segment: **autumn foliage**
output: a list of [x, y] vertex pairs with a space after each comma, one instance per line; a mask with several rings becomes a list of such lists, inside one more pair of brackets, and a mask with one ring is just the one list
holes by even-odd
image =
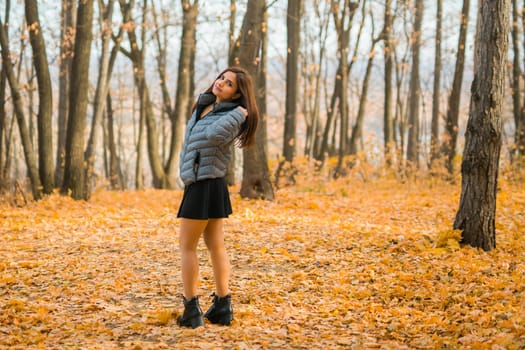
[[[459, 199], [460, 185], [437, 180], [380, 178], [365, 176], [349, 176], [334, 181], [303, 179], [299, 176], [294, 185], [278, 188], [274, 202], [239, 199], [237, 186], [231, 189], [234, 213], [226, 223], [226, 240], [232, 263], [232, 287], [235, 318], [231, 328], [208, 324], [197, 330], [180, 329], [174, 319], [182, 310], [176, 212], [182, 192], [156, 190], [121, 192], [96, 191], [89, 202], [75, 201], [66, 196], [52, 195], [43, 200], [18, 207], [5, 203], [0, 206], [0, 348], [25, 349], [168, 349], [519, 349], [525, 348], [525, 191], [522, 183], [500, 180], [497, 208], [497, 249], [487, 252], [459, 245], [460, 233], [451, 230]], [[201, 261], [201, 304], [205, 310], [212, 301], [213, 283], [211, 266], [203, 243], [199, 246]]]

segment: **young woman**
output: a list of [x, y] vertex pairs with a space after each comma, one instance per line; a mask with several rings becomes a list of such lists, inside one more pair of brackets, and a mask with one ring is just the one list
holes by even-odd
[[[210, 87], [195, 101], [191, 118], [188, 123], [183, 148], [180, 159], [180, 176], [185, 186], [183, 198], [178, 213], [180, 219], [180, 243], [184, 312], [178, 319], [179, 326], [196, 328], [204, 325], [203, 316], [214, 324], [229, 325], [233, 318], [233, 312], [229, 287], [230, 269], [229, 258], [224, 246], [223, 219], [228, 217], [232, 212], [228, 189], [225, 177], [231, 157], [231, 145], [235, 140], [239, 147], [247, 147], [253, 143], [259, 117], [250, 75], [243, 69], [236, 67], [230, 67], [221, 72]], [[210, 254], [215, 282], [215, 291], [213, 297], [213, 304], [204, 315], [200, 307], [197, 290], [199, 267], [197, 252], [198, 242], [203, 234], [205, 243]]]

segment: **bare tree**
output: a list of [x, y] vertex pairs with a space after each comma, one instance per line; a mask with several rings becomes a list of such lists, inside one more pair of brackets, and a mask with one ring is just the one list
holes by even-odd
[[39, 177], [36, 156], [33, 150], [28, 127], [24, 113], [24, 108], [19, 84], [14, 72], [11, 57], [7, 32], [2, 20], [0, 18], [0, 41], [3, 70], [5, 73], [11, 89], [11, 94], [13, 101], [14, 108], [23, 148], [27, 169], [31, 183], [33, 198], [38, 201], [42, 196], [42, 191], [40, 179]]
[[[329, 152], [329, 146], [330, 132], [334, 123], [336, 112], [343, 113], [348, 113], [346, 97], [348, 79], [354, 60], [349, 61], [347, 56], [350, 36], [354, 16], [359, 6], [359, 2], [350, 2], [345, 0], [341, 9], [340, 3], [335, 3], [331, 4], [334, 23], [336, 23], [336, 29], [338, 40], [338, 52], [340, 52], [338, 66], [335, 78], [335, 85], [327, 112], [327, 116], [322, 137], [322, 141], [316, 155], [316, 159], [324, 161], [325, 157]], [[344, 136], [344, 144], [339, 145], [345, 147], [343, 153], [339, 153], [339, 159], [337, 167], [336, 174], [341, 170], [342, 157], [346, 151], [347, 136], [348, 130], [340, 131], [340, 136]], [[360, 38], [364, 22], [362, 22], [357, 38], [353, 57], [355, 58], [357, 50], [359, 46]], [[341, 115], [340, 121], [348, 126], [345, 120], [348, 121], [347, 116]], [[335, 139], [335, 126], [333, 132], [332, 139]], [[340, 127], [345, 127], [341, 124]]]
[[116, 140], [114, 128], [114, 122], [112, 102], [111, 94], [109, 92], [107, 95], [106, 109], [107, 129], [107, 147], [104, 148], [109, 150], [108, 173], [108, 178], [110, 179], [111, 189], [125, 189], [122, 173], [120, 166], [120, 160], [117, 153], [116, 144]]
[[410, 88], [408, 125], [407, 161], [409, 162], [417, 168], [419, 160], [419, 122], [419, 113], [421, 92], [420, 81], [420, 74], [419, 70], [420, 62], [420, 53], [422, 30], [423, 13], [424, 9], [423, 0], [415, 0], [415, 13], [414, 28], [412, 34], [412, 67], [410, 79]]
[[404, 160], [403, 156], [406, 144], [406, 132], [408, 125], [407, 114], [409, 95], [407, 92], [405, 96], [404, 86], [409, 75], [408, 71], [409, 65], [409, 60], [411, 45], [411, 33], [413, 29], [408, 20], [407, 12], [410, 12], [409, 2], [396, 2], [396, 8], [395, 12], [401, 14], [402, 23], [401, 27], [402, 31], [399, 35], [403, 35], [405, 40], [401, 39], [395, 42], [405, 41], [408, 45], [403, 45], [399, 44], [393, 45], [393, 57], [394, 61], [395, 83], [396, 87], [395, 96], [394, 130], [394, 138], [397, 150], [396, 152], [399, 157], [398, 162], [399, 168], [403, 168]]
[[39, 106], [37, 121], [38, 127], [38, 147], [39, 173], [44, 193], [48, 194], [52, 193], [54, 186], [53, 138], [52, 117], [52, 109], [53, 105], [51, 80], [49, 70], [45, 43], [39, 17], [37, 0], [25, 0], [25, 13], [28, 25], [31, 45], [33, 52], [33, 62], [35, 67], [38, 84]]
[[[235, 45], [236, 49], [233, 53], [235, 55], [233, 61], [246, 68], [255, 81], [254, 83], [257, 95], [266, 93], [263, 88], [261, 92], [260, 87], [265, 85], [260, 82], [261, 76], [258, 70], [261, 59], [261, 49], [263, 38], [263, 26], [266, 26], [265, 22], [266, 0], [249, 0], [247, 6], [247, 10], [243, 20], [240, 36], [237, 41], [239, 45]], [[256, 144], [252, 147], [243, 149], [243, 178], [240, 193], [242, 197], [249, 198], [261, 198], [269, 200], [273, 200], [274, 196], [272, 185], [270, 179], [267, 159], [266, 146], [267, 141], [266, 134], [266, 119], [265, 108], [259, 107], [261, 118], [257, 131], [256, 138]], [[260, 101], [260, 95], [257, 100]]]
[[430, 165], [432, 168], [434, 161], [438, 158], [439, 150], [439, 119], [440, 109], [441, 87], [441, 79], [442, 61], [441, 57], [442, 25], [442, 17], [443, 13], [442, 8], [442, 0], [437, 0], [436, 32], [435, 47], [434, 74], [432, 108], [431, 131], [431, 135], [430, 150], [431, 154]]
[[[319, 23], [317, 33], [313, 34], [311, 38], [307, 37], [306, 30], [311, 27], [306, 24], [309, 19], [305, 16], [302, 17], [305, 22], [302, 27], [305, 29], [305, 36], [306, 40], [303, 40], [305, 46], [304, 53], [305, 58], [303, 65], [304, 82], [303, 105], [303, 112], [305, 116], [306, 128], [305, 154], [310, 158], [319, 153], [319, 149], [321, 141], [320, 132], [322, 126], [320, 118], [321, 96], [322, 68], [324, 64], [326, 55], [326, 45], [328, 32], [329, 18], [329, 7], [324, 1], [316, 0], [314, 7], [315, 16]], [[321, 4], [324, 6], [325, 12], [320, 8]], [[316, 41], [318, 44], [318, 52], [315, 46]], [[311, 49], [305, 47], [310, 44]]]
[[296, 150], [296, 125], [298, 78], [298, 61], [300, 45], [300, 28], [301, 22], [300, 18], [301, 14], [302, 0], [288, 0], [287, 19], [287, 45], [286, 78], [286, 93], [284, 129], [283, 148], [283, 153], [284, 159], [288, 162], [292, 162], [295, 156]]
[[[515, 146], [515, 154], [519, 157], [525, 155], [525, 108], [523, 105], [521, 98], [521, 94], [520, 81], [522, 77], [522, 73], [520, 67], [519, 29], [518, 25], [519, 19], [519, 13], [517, 0], [512, 0], [513, 25], [511, 30], [514, 56], [513, 61], [512, 87], [513, 107], [515, 130], [514, 142]], [[524, 29], [525, 27], [525, 16], [522, 16], [522, 23]], [[525, 4], [521, 12], [525, 11]]]
[[393, 19], [391, 6], [392, 0], [386, 0], [385, 2], [384, 25], [382, 35], [384, 46], [384, 68], [385, 72], [384, 103], [383, 119], [384, 137], [384, 148], [387, 164], [390, 164], [391, 154], [391, 148], [394, 142], [394, 126], [392, 112], [392, 106], [393, 98], [392, 94], [393, 62], [393, 48], [391, 35], [393, 24]]
[[421, 29], [423, 21], [423, 0], [415, 0], [416, 12], [415, 10], [414, 30], [412, 33], [412, 70], [410, 76], [410, 101], [408, 111], [408, 133], [407, 156], [407, 161], [408, 161], [417, 168], [419, 161], [419, 105], [421, 97], [421, 90], [419, 74], [419, 63], [421, 44]]
[[453, 225], [454, 229], [462, 230], [462, 242], [487, 251], [496, 248], [495, 219], [499, 161], [502, 139], [502, 123], [501, 116], [505, 84], [505, 67], [507, 58], [510, 5], [510, 0], [482, 1], [479, 16], [480, 20], [479, 39], [476, 56], [477, 62], [474, 68], [474, 79], [471, 89], [470, 109], [465, 138], [465, 145], [462, 164], [462, 187], [459, 208]]
[[[85, 154], [86, 168], [86, 176], [85, 174], [87, 196], [90, 195], [93, 184], [96, 180], [94, 167], [96, 152], [99, 143], [100, 135], [102, 131], [102, 120], [108, 95], [111, 70], [110, 66], [111, 62], [111, 51], [109, 47], [112, 34], [111, 26], [114, 6], [114, 0], [109, 0], [106, 7], [102, 1], [99, 1], [99, 8], [102, 15], [100, 24], [101, 28], [102, 49], [99, 60], [99, 72], [95, 94], [94, 109], [91, 128], [86, 150]], [[116, 40], [116, 45], [120, 45], [120, 40]]]
[[55, 186], [60, 187], [63, 185], [64, 170], [65, 164], [65, 154], [67, 127], [67, 119], [69, 111], [69, 99], [71, 68], [73, 55], [76, 18], [76, 1], [72, 0], [62, 0], [61, 4], [60, 45], [59, 68], [59, 86], [58, 109], [58, 119], [57, 128], [58, 132], [56, 157], [55, 166]]
[[[170, 119], [172, 124], [172, 131], [170, 153], [167, 166], [167, 172], [170, 179], [170, 187], [176, 187], [176, 179], [174, 175], [178, 173], [179, 163], [179, 155], [182, 148], [185, 127], [187, 119], [188, 111], [191, 106], [191, 102], [193, 98], [193, 68], [192, 66], [196, 49], [196, 39], [198, 8], [199, 4], [198, 0], [191, 1], [187, 0], [181, 0], [183, 15], [183, 24], [181, 42], [181, 49], [179, 53], [179, 59], [177, 81], [177, 88], [175, 100], [175, 107], [170, 115]], [[182, 187], [181, 183], [178, 187]]]
[[461, 87], [463, 78], [465, 55], [468, 19], [469, 15], [470, 0], [464, 0], [462, 9], [458, 47], [455, 70], [451, 93], [450, 94], [445, 126], [447, 136], [443, 143], [443, 152], [446, 157], [446, 165], [449, 172], [451, 175], [453, 172], [453, 161], [456, 155], [456, 149], [458, 130], [459, 126], [458, 125], [461, 91]]
[[78, 7], [77, 22], [75, 36], [74, 55], [72, 64], [72, 68], [68, 122], [66, 142], [66, 154], [65, 161], [64, 182], [62, 188], [62, 193], [71, 193], [72, 198], [77, 199], [87, 199], [84, 176], [85, 171], [84, 162], [84, 135], [86, 127], [86, 116], [88, 103], [89, 73], [89, 67], [92, 38], [93, 6], [93, 0], [80, 1]]
[[[167, 188], [170, 186], [168, 177], [161, 160], [159, 151], [157, 122], [153, 110], [153, 105], [150, 95], [149, 88], [145, 74], [145, 53], [146, 43], [145, 26], [142, 26], [141, 47], [134, 26], [129, 24], [127, 32], [130, 46], [129, 51], [121, 47], [121, 51], [132, 60], [134, 80], [138, 92], [141, 108], [141, 112], [144, 118], [147, 132], [147, 144], [148, 156], [153, 179], [153, 184], [155, 188]], [[133, 0], [128, 3], [124, 0], [119, 0], [122, 13], [124, 19], [124, 23], [132, 24], [131, 10], [135, 4]], [[144, 0], [142, 8], [143, 16], [142, 22], [144, 23], [147, 9], [147, 0]], [[140, 167], [140, 157], [138, 156], [137, 163], [137, 167]], [[140, 181], [141, 176], [137, 175], [137, 181]], [[139, 148], [136, 152], [140, 152]]]
[[360, 96], [359, 101], [358, 111], [355, 123], [352, 129], [349, 145], [349, 154], [356, 155], [358, 150], [358, 141], [362, 139], [362, 131], [364, 120], [370, 79], [375, 55], [375, 46], [380, 39], [381, 38], [374, 38], [375, 35], [374, 30], [373, 16], [371, 12], [372, 25], [371, 36], [372, 45], [368, 57], [368, 61], [366, 69]]
[[[236, 0], [230, 0], [230, 15], [229, 19], [228, 42], [228, 66], [232, 66], [235, 65], [235, 51], [236, 53], [235, 44], [236, 46], [235, 33], [236, 17], [237, 9]], [[232, 157], [230, 163], [229, 161], [226, 177], [227, 184], [231, 186], [236, 183], [236, 178], [235, 174], [237, 153], [236, 148], [234, 144], [232, 144], [231, 147], [232, 152], [231, 153]]]
[[[349, 74], [347, 65], [348, 63], [348, 52], [349, 34], [351, 27], [351, 20], [346, 24], [347, 20], [347, 16], [352, 18], [347, 9], [351, 9], [351, 4], [349, 0], [344, 0], [343, 4], [335, 3], [332, 11], [334, 23], [337, 34], [337, 43], [339, 56], [340, 78], [341, 88], [339, 98], [340, 124], [339, 129], [339, 144], [338, 161], [335, 172], [335, 176], [341, 173], [342, 161], [346, 151], [348, 136], [349, 117], [348, 114], [348, 103], [347, 90]], [[357, 2], [354, 6], [355, 7], [359, 6]]]
[[[7, 81], [7, 77], [3, 65], [0, 65], [0, 190], [4, 189], [6, 185], [8, 166], [9, 154], [7, 151], [8, 147], [7, 136], [7, 130], [6, 126], [7, 122], [6, 99]], [[8, 24], [9, 22], [10, 4], [10, 0], [7, 0], [5, 6], [5, 18], [4, 22]], [[7, 34], [8, 28], [4, 27]]]

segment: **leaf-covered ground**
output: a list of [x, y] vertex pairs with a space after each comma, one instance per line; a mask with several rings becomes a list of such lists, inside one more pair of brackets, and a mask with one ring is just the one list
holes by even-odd
[[[497, 224], [497, 249], [489, 253], [466, 247], [459, 247], [456, 233], [450, 230], [458, 203], [460, 186], [430, 181], [403, 184], [387, 180], [369, 181], [342, 180], [332, 183], [314, 182], [278, 190], [274, 202], [242, 200], [232, 188], [234, 214], [226, 223], [226, 237], [232, 263], [232, 285], [235, 319], [231, 327], [209, 325], [196, 330], [180, 329], [174, 319], [182, 311], [176, 211], [181, 197], [181, 191], [97, 192], [87, 204], [56, 195], [19, 208], [0, 203], [0, 348], [25, 349], [163, 349], [473, 349], [523, 349], [525, 345], [525, 192], [524, 186], [501, 182], [498, 197]], [[213, 288], [212, 272], [205, 247], [201, 242], [201, 304], [205, 310], [210, 305]]]

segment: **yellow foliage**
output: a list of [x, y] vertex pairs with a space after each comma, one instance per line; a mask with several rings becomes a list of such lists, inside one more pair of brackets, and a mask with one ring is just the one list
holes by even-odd
[[459, 249], [459, 243], [462, 238], [462, 230], [457, 230], [449, 229], [451, 230], [446, 230], [438, 232], [436, 243], [436, 247], [440, 248], [444, 248], [446, 247], [454, 249]]
[[[497, 205], [497, 249], [490, 252], [460, 246], [461, 231], [451, 229], [459, 198], [460, 186], [436, 180], [412, 179], [400, 184], [393, 175], [377, 178], [377, 170], [364, 168], [350, 170], [351, 176], [330, 181], [301, 172], [307, 165], [300, 162], [296, 185], [278, 189], [274, 202], [240, 199], [237, 186], [231, 189], [234, 214], [225, 223], [225, 241], [231, 260], [234, 321], [230, 327], [219, 327], [208, 323], [200, 330], [179, 329], [175, 321], [182, 309], [177, 209], [182, 196], [182, 191], [95, 192], [89, 202], [78, 202], [56, 194], [24, 207], [2, 206], [0, 214], [0, 348], [26, 349], [69, 348], [104, 349], [287, 349], [291, 348], [332, 349], [434, 349], [521, 349], [525, 347], [525, 224], [525, 187], [511, 181], [502, 183]], [[201, 307], [206, 310], [212, 302], [208, 295], [215, 289], [212, 270], [204, 242], [199, 242]]]

